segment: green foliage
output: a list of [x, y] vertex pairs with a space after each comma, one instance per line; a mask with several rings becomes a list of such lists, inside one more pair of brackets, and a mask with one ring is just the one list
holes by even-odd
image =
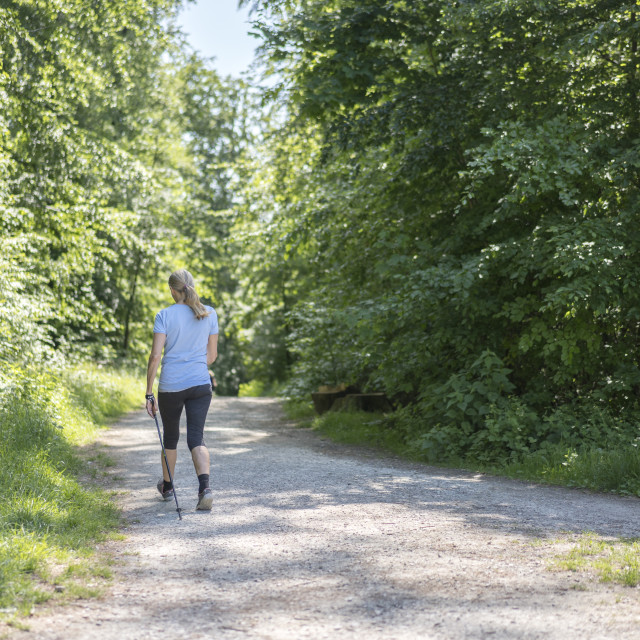
[[[28, 611], [32, 604], [51, 598], [51, 590], [39, 587], [40, 583], [53, 584], [65, 580], [57, 573], [51, 573], [51, 565], [71, 566], [85, 563], [95, 544], [115, 530], [120, 522], [118, 511], [106, 491], [80, 484], [79, 477], [85, 467], [74, 445], [89, 443], [95, 436], [104, 416], [114, 417], [140, 404], [131, 400], [132, 377], [115, 372], [92, 369], [66, 371], [59, 377], [49, 373], [14, 368], [9, 379], [3, 376], [0, 402], [0, 461], [3, 471], [3, 498], [0, 505], [0, 605], [4, 608], [16, 607], [23, 612]], [[72, 392], [67, 385], [67, 380], [75, 380]], [[111, 404], [104, 401], [106, 391]], [[97, 414], [100, 419], [90, 417]]]
[[[118, 359], [137, 364], [148, 354], [153, 316], [159, 310], [169, 272], [185, 265], [194, 272], [205, 301], [220, 307], [222, 319], [234, 309], [235, 278], [231, 254], [226, 244], [231, 223], [233, 165], [249, 136], [247, 86], [240, 81], [223, 82], [211, 68], [186, 49], [174, 24], [181, 0], [137, 0], [123, 4], [24, 0], [4, 4], [0, 11], [0, 196], [1, 269], [0, 359], [24, 358], [23, 341], [29, 353], [44, 350], [106, 362]], [[236, 391], [244, 373], [232, 324], [221, 337], [220, 387], [228, 393]]]
[[238, 391], [238, 396], [243, 397], [271, 397], [280, 395], [282, 391], [281, 387], [276, 383], [268, 384], [260, 380], [253, 380], [249, 382], [240, 384]]
[[155, 145], [167, 135], [161, 121], [165, 66], [160, 61], [170, 42], [159, 21], [170, 18], [178, 3], [163, 0], [119, 6], [89, 5], [81, 1], [46, 3], [29, 1], [4, 5], [0, 22], [1, 66], [0, 89], [5, 95], [0, 156], [5, 159], [2, 181], [6, 197], [0, 215], [0, 225], [5, 241], [19, 247], [18, 263], [10, 272], [11, 280], [24, 269], [32, 274], [23, 291], [43, 302], [48, 340], [59, 350], [79, 349], [100, 357], [129, 349], [132, 324], [137, 320], [135, 292], [141, 278], [149, 276], [157, 262], [158, 244], [145, 238], [158, 227], [156, 218], [160, 206], [158, 180], [154, 167]]
[[267, 392], [266, 386], [263, 381], [256, 380], [250, 382], [241, 384], [239, 388], [239, 397], [261, 397], [269, 395]]
[[545, 448], [633, 447], [639, 410], [640, 364], [637, 351], [640, 272], [638, 222], [639, 64], [636, 7], [620, 2], [503, 3], [393, 2], [344, 0], [299, 2], [261, 1], [254, 22], [263, 37], [265, 62], [284, 79], [270, 93], [278, 110], [258, 148], [250, 182], [246, 183], [236, 227], [243, 242], [243, 334], [250, 339], [248, 367], [254, 379], [288, 379], [288, 393], [301, 398], [321, 384], [356, 384], [364, 390], [385, 391], [399, 409], [393, 423], [409, 444], [430, 461], [474, 460], [479, 464], [518, 462]]

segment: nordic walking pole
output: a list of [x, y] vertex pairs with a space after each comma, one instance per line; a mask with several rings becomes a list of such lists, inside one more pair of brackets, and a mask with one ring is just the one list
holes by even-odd
[[[173, 489], [173, 493], [176, 504], [176, 510], [178, 514], [180, 520], [182, 520], [181, 512], [181, 508], [179, 507], [175, 487], [171, 473], [168, 463], [166, 454], [160, 429], [156, 412], [154, 410], [153, 417], [154, 417], [161, 446], [165, 464], [170, 480]], [[153, 407], [155, 408], [155, 398], [150, 398]]]

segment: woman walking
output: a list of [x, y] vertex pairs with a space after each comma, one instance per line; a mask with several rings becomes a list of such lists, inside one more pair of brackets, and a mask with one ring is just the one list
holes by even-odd
[[[168, 282], [175, 304], [161, 310], [155, 317], [152, 346], [147, 372], [146, 408], [149, 415], [155, 416], [156, 410], [153, 388], [158, 366], [162, 363], [158, 389], [158, 406], [162, 420], [164, 435], [163, 440], [168, 464], [173, 478], [177, 455], [180, 416], [184, 407], [186, 413], [187, 429], [187, 441], [199, 483], [197, 510], [211, 510], [213, 495], [209, 487], [210, 457], [203, 438], [205, 421], [212, 397], [211, 379], [207, 367], [217, 359], [218, 325], [217, 314], [213, 308], [202, 304], [195, 290], [194, 279], [188, 271], [181, 269], [171, 274]], [[164, 501], [173, 499], [173, 487], [161, 454], [163, 477], [156, 485]]]

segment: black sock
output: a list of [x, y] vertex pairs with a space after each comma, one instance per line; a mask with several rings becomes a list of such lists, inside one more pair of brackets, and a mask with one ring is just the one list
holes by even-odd
[[171, 490], [173, 487], [172, 483], [169, 481], [164, 480], [163, 491], [165, 492]]
[[209, 474], [200, 474], [199, 476], [198, 474], [199, 488], [199, 493], [203, 493], [204, 489], [209, 488]]

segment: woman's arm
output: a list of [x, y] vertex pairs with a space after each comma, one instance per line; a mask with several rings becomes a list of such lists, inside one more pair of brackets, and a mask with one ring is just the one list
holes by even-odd
[[[160, 363], [164, 346], [167, 338], [166, 334], [158, 333], [154, 333], [150, 356], [149, 356], [147, 372], [147, 387], [146, 394], [150, 396], [153, 392], [153, 386], [157, 372], [158, 367]], [[146, 407], [149, 414], [153, 416], [156, 410], [156, 403], [151, 403], [151, 401], [147, 400]]]
[[213, 334], [209, 336], [207, 348], [207, 366], [211, 365], [217, 358], [217, 354], [218, 334]]

